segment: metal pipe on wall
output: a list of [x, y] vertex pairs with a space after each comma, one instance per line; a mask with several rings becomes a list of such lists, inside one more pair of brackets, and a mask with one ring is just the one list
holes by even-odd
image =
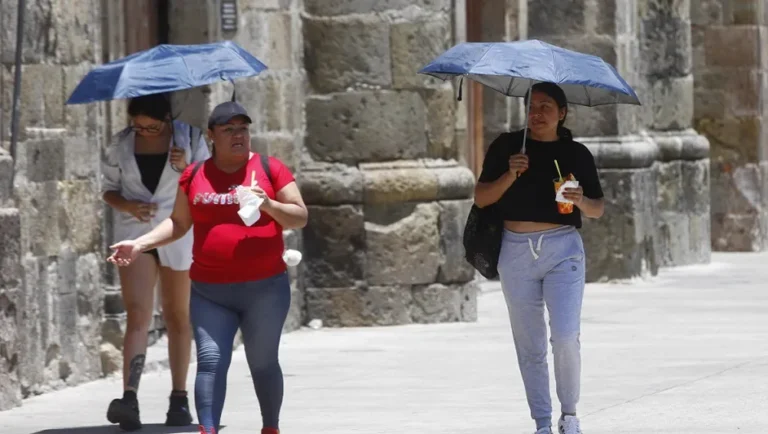
[[24, 24], [25, 0], [18, 0], [16, 38], [15, 57], [14, 86], [12, 103], [10, 155], [14, 162], [12, 166], [14, 168], [12, 176], [15, 175], [15, 165], [17, 149], [19, 124], [19, 103], [21, 90], [22, 68], [22, 53], [24, 29]]

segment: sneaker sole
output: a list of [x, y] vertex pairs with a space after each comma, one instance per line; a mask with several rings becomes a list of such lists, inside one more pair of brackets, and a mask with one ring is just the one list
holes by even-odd
[[120, 428], [126, 431], [135, 431], [141, 429], [142, 425], [138, 416], [132, 409], [118, 403], [110, 404], [107, 414], [107, 418], [110, 423], [119, 424]]

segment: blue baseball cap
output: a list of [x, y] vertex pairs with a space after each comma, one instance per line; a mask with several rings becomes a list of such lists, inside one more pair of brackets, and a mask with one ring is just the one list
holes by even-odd
[[248, 123], [253, 123], [245, 108], [237, 102], [229, 101], [216, 106], [209, 117], [208, 124], [208, 128], [210, 129], [217, 125], [227, 124], [230, 120], [238, 116], [243, 116]]

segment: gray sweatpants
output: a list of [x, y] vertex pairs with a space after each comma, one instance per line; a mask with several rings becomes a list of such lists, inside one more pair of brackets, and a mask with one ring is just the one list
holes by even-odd
[[556, 386], [557, 393], [563, 413], [575, 413], [580, 391], [581, 360], [580, 355], [580, 318], [585, 282], [585, 265], [583, 242], [577, 230], [571, 226], [531, 233], [516, 233], [505, 230], [498, 266], [503, 291], [507, 305], [520, 369], [532, 418], [536, 421], [537, 429], [551, 426], [552, 408], [549, 390], [549, 374], [547, 360], [547, 332], [544, 309], [545, 304], [549, 314]]

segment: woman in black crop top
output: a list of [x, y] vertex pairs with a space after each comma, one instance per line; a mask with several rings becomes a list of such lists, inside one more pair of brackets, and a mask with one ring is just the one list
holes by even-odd
[[[504, 231], [498, 269], [503, 291], [508, 308], [520, 368], [532, 417], [536, 423], [536, 434], [551, 434], [552, 413], [547, 362], [547, 330], [544, 313], [545, 304], [549, 313], [557, 393], [562, 408], [557, 430], [562, 434], [581, 434], [576, 409], [580, 391], [580, 315], [585, 282], [584, 247], [577, 229], [582, 226], [582, 217], [599, 218], [604, 212], [603, 194], [593, 156], [583, 144], [573, 141], [570, 131], [563, 126], [567, 113], [567, 100], [561, 88], [551, 83], [535, 84], [530, 95], [529, 129], [524, 153], [520, 153], [523, 143], [523, 131], [501, 134], [489, 147], [475, 192], [475, 204], [482, 208], [493, 206], [504, 222]], [[562, 212], [556, 201], [555, 181], [559, 178], [556, 160], [563, 177], [571, 175], [578, 181], [578, 188], [565, 189], [563, 197], [572, 202], [572, 213]]]

